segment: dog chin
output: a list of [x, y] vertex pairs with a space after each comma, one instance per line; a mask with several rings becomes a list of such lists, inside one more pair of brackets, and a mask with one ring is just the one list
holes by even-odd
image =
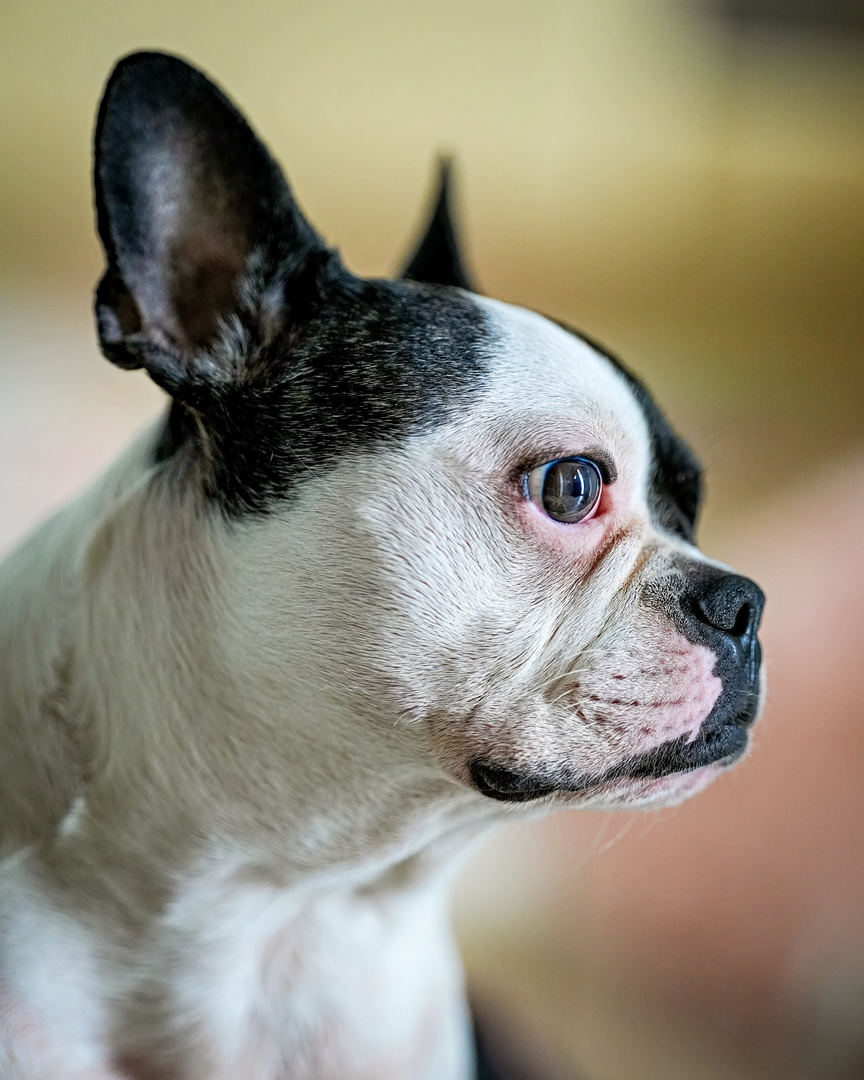
[[716, 762], [690, 771], [673, 774], [657, 779], [627, 779], [604, 785], [591, 795], [597, 795], [603, 808], [638, 808], [651, 809], [678, 804], [703, 790], [733, 762]]
[[716, 762], [689, 771], [671, 774], [660, 778], [623, 778], [600, 784], [594, 788], [579, 792], [558, 791], [546, 800], [550, 809], [582, 808], [605, 809], [654, 809], [678, 804], [703, 790], [732, 763]]

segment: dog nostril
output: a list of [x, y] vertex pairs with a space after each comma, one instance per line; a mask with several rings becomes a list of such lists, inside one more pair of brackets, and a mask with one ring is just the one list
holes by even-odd
[[758, 626], [764, 600], [762, 592], [755, 583], [746, 578], [732, 574], [721, 574], [716, 577], [699, 583], [696, 593], [691, 597], [692, 613], [700, 622], [737, 640], [741, 640]]
[[751, 611], [750, 603], [745, 603], [741, 608], [734, 624], [730, 631], [729, 631], [733, 637], [742, 638], [746, 633], [750, 625]]

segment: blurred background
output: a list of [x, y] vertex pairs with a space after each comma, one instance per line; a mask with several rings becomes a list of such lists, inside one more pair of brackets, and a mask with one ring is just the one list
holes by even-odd
[[861, 0], [245, 0], [153, 0], [136, 5], [98, 0], [1, 0], [0, 34], [0, 554], [97, 471], [162, 405], [161, 394], [139, 373], [120, 372], [99, 357], [90, 320], [91, 290], [102, 268], [90, 205], [90, 132], [102, 83], [119, 55], [141, 47], [177, 51], [210, 72], [245, 110], [283, 165], [308, 216], [358, 273], [389, 274], [412, 246], [439, 150], [457, 155], [459, 208], [471, 266], [484, 292], [568, 320], [614, 348], [646, 380], [708, 467], [708, 499], [700, 532], [704, 550], [755, 577], [769, 595], [763, 634], [770, 680], [768, 706], [747, 761], [690, 804], [651, 815], [572, 813], [508, 830], [472, 862], [458, 888], [456, 915], [473, 993], [506, 1042], [554, 1076], [592, 1080], [859, 1080], [864, 1074], [864, 10]]

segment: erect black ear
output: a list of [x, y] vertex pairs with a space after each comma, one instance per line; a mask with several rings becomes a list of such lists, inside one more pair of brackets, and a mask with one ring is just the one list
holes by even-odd
[[101, 348], [108, 358], [123, 367], [143, 367], [171, 393], [190, 380], [227, 379], [230, 370], [220, 371], [215, 349], [205, 364], [201, 360], [201, 349], [216, 342], [237, 317], [246, 331], [264, 341], [278, 331], [287, 314], [289, 284], [327, 249], [299, 212], [281, 171], [234, 106], [203, 74], [176, 57], [158, 53], [137, 53], [124, 58], [112, 72], [101, 103], [95, 135], [95, 194], [98, 228], [109, 264], [95, 296]]
[[420, 282], [458, 287], [471, 290], [473, 286], [466, 270], [457, 239], [451, 211], [452, 164], [449, 158], [441, 158], [439, 162], [438, 182], [432, 211], [422, 238], [402, 273], [403, 278]]

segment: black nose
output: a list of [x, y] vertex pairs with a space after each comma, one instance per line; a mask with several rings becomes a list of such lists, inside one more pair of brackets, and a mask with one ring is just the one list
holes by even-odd
[[706, 626], [743, 643], [754, 637], [759, 625], [764, 604], [764, 595], [755, 582], [743, 576], [718, 571], [693, 583], [688, 591], [687, 601], [691, 616]]

